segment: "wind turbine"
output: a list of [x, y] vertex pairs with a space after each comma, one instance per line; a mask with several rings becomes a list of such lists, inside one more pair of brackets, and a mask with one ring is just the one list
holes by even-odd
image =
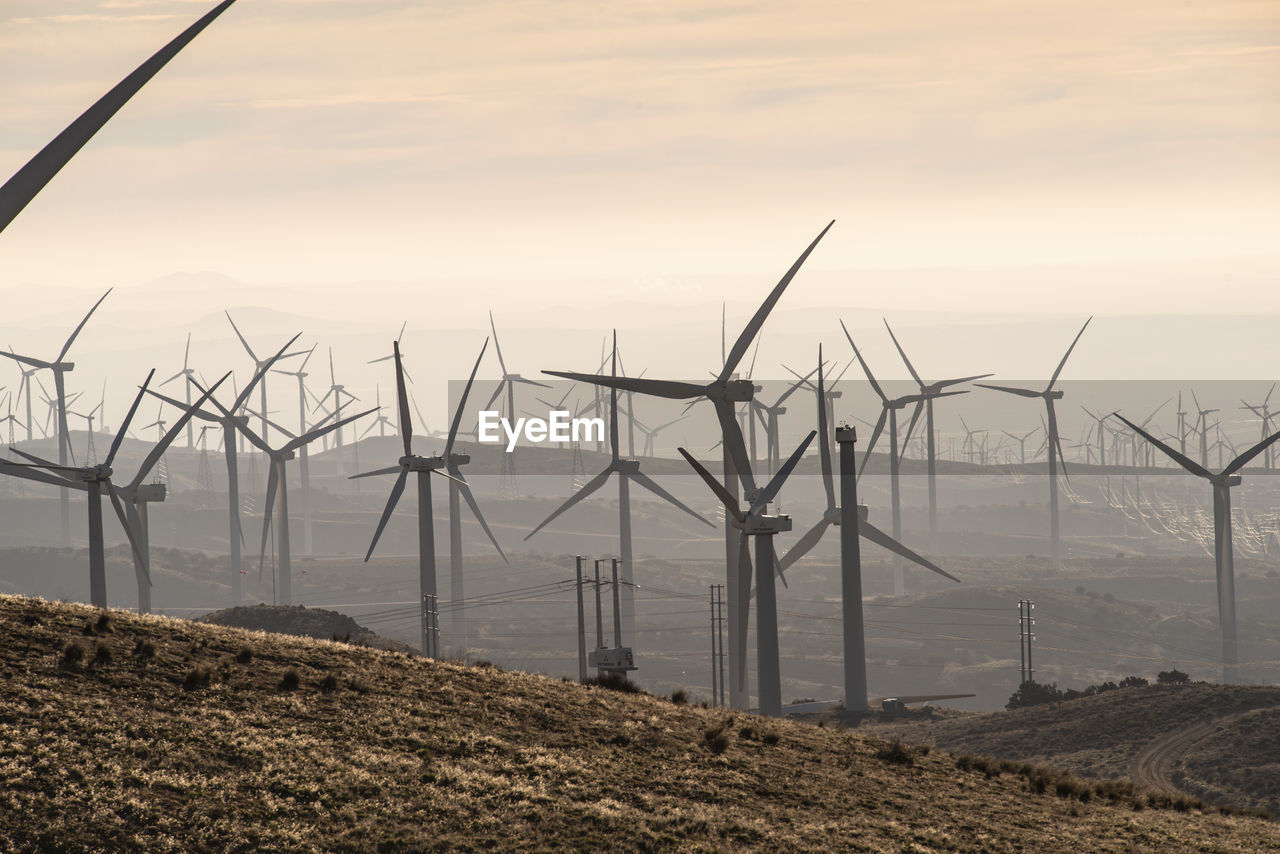
[[60, 133], [6, 182], [0, 189], [0, 233], [4, 230], [25, 207], [75, 155], [142, 87], [207, 26], [236, 0], [224, 0], [126, 77]]
[[[810, 551], [821, 539], [828, 527], [842, 524], [843, 517], [841, 506], [837, 505], [833, 477], [824, 380], [821, 364], [822, 354], [820, 345], [819, 354], [817, 409], [819, 445], [822, 480], [827, 499], [827, 507], [821, 519], [795, 543], [777, 563], [777, 575], [785, 581], [783, 573], [801, 557]], [[895, 537], [891, 537], [867, 521], [868, 511], [866, 505], [857, 505], [858, 531], [860, 536], [900, 556], [958, 583], [959, 580], [904, 545]], [[856, 607], [862, 607], [860, 597]], [[879, 426], [883, 426], [883, 415]]]
[[[734, 378], [734, 373], [774, 306], [813, 250], [834, 224], [834, 219], [814, 239], [771, 291], [724, 358], [722, 369], [711, 382], [704, 385], [694, 383], [643, 378], [626, 378], [552, 371], [543, 371], [551, 375], [671, 399], [696, 401], [706, 399], [712, 402], [722, 431], [722, 449], [725, 478], [722, 487], [735, 503], [739, 479], [749, 497], [757, 492], [736, 410], [737, 404], [749, 402], [754, 396], [755, 388], [752, 380]], [[739, 538], [730, 516], [725, 515], [726, 585], [729, 602], [729, 631], [730, 703], [735, 708], [745, 708], [748, 699], [746, 691], [745, 641], [739, 642], [745, 626], [745, 614], [737, 603], [742, 602], [748, 591], [739, 591]]]
[[268, 434], [266, 417], [269, 412], [267, 401], [266, 376], [262, 369], [280, 358], [290, 358], [301, 354], [307, 351], [300, 351], [283, 355], [278, 355], [269, 359], [259, 359], [232, 319], [228, 311], [223, 311], [231, 325], [236, 335], [255, 364], [255, 369], [260, 375], [261, 436], [265, 442]]
[[[858, 477], [864, 473], [876, 443], [887, 422], [889, 427], [889, 455], [891, 506], [891, 527], [893, 541], [900, 542], [902, 537], [900, 484], [901, 448], [910, 437], [918, 418], [921, 408], [929, 398], [923, 393], [908, 395], [893, 399], [889, 398], [876, 379], [847, 330], [841, 321], [842, 327], [858, 361], [861, 365], [870, 384], [882, 402], [882, 410], [863, 455], [863, 463]], [[905, 595], [905, 567], [900, 553], [896, 553], [894, 560], [894, 596], [899, 597]], [[901, 446], [898, 439], [898, 411], [914, 403], [914, 410], [906, 436]], [[965, 391], [938, 391], [935, 396], [942, 397], [968, 393]], [[834, 505], [833, 490], [829, 495], [829, 507]]]
[[[329, 355], [331, 379], [331, 385], [313, 409], [312, 413], [322, 408], [321, 403], [331, 392], [333, 396], [333, 414], [338, 414], [348, 401], [343, 401], [342, 396], [344, 395], [351, 401], [357, 401], [358, 397], [346, 390], [345, 386], [336, 382], [336, 374], [334, 368], [332, 348], [329, 348]], [[334, 433], [335, 448], [341, 449], [342, 445], [341, 430]], [[339, 454], [339, 467], [341, 467], [341, 460]]]
[[435, 605], [435, 614], [439, 614], [435, 557], [435, 546], [430, 475], [434, 473], [452, 479], [443, 470], [448, 464], [443, 456], [423, 457], [412, 453], [412, 425], [398, 340], [393, 343], [393, 355], [396, 371], [397, 394], [401, 436], [404, 453], [396, 466], [352, 476], [356, 478], [399, 472], [364, 560], [368, 562], [403, 492], [410, 472], [417, 473], [418, 512], [421, 650], [423, 655], [430, 658], [440, 658], [439, 622], [428, 622], [428, 604]]
[[788, 386], [772, 405], [767, 405], [754, 398], [748, 404], [753, 415], [760, 419], [765, 429], [767, 466], [768, 474], [773, 475], [781, 461], [780, 454], [779, 417], [787, 412], [785, 401], [799, 388], [807, 383], [817, 368]]
[[[298, 451], [302, 511], [303, 509], [303, 553], [310, 556], [313, 552], [313, 532], [311, 498], [309, 475], [309, 449], [304, 445]], [[286, 371], [275, 368], [273, 372], [296, 377], [299, 387], [299, 431], [306, 431], [307, 416], [307, 396], [309, 392], [305, 384], [305, 379], [308, 375], [305, 368], [317, 345], [313, 345], [296, 371]], [[320, 401], [312, 395], [313, 400]]]
[[[193, 405], [189, 405], [176, 422], [147, 455], [133, 478], [124, 486], [111, 486], [114, 495], [120, 499], [125, 509], [127, 522], [133, 532], [133, 556], [138, 593], [138, 613], [150, 613], [152, 580], [150, 572], [149, 515], [147, 505], [153, 502], [164, 502], [168, 489], [163, 482], [143, 483], [175, 439], [190, 422], [195, 413], [208, 399], [211, 394], [229, 377], [229, 372], [211, 386]], [[146, 391], [145, 385], [139, 396]]]
[[235, 424], [248, 441], [267, 454], [271, 461], [265, 504], [259, 570], [260, 575], [265, 562], [266, 548], [270, 532], [274, 505], [278, 502], [279, 523], [276, 529], [277, 533], [278, 564], [276, 570], [278, 587], [277, 604], [292, 605], [291, 562], [287, 489], [287, 462], [295, 457], [298, 449], [317, 439], [375, 411], [371, 409], [326, 425], [317, 427], [297, 437], [275, 425], [291, 440], [278, 448], [273, 448], [259, 435], [248, 427], [246, 423], [237, 420]]
[[[496, 352], [503, 376], [485, 406], [486, 411], [506, 390], [506, 416], [511, 419], [516, 418], [515, 397], [514, 388], [517, 383], [545, 388], [551, 386], [524, 378], [520, 375], [511, 373], [507, 369], [503, 358], [492, 310], [489, 314]], [[514, 453], [507, 453], [502, 458], [502, 476], [511, 478], [513, 485], [515, 476]]]
[[1018, 442], [1020, 450], [1020, 464], [1025, 465], [1027, 461], [1025, 451], [1025, 444], [1035, 433], [1039, 432], [1040, 428], [1035, 428], [1025, 434], [1020, 436], [1006, 431], [1001, 431], [1007, 436], [1014, 441]]
[[1198, 430], [1200, 434], [1200, 463], [1202, 467], [1208, 467], [1207, 415], [1218, 412], [1218, 409], [1206, 409], [1201, 407], [1193, 389], [1191, 392], [1197, 412], [1197, 427], [1193, 427], [1193, 431]]
[[[911, 363], [888, 323], [884, 320], [885, 325], [895, 346], [914, 380], [917, 384], [924, 403], [926, 419], [925, 429], [927, 442], [927, 477], [929, 509], [930, 550], [937, 552], [937, 500], [936, 477], [936, 444], [933, 407], [933, 399], [946, 396], [943, 390], [951, 386], [991, 376], [989, 373], [927, 383], [922, 379]], [[845, 329], [847, 338], [849, 332]]]
[[[231, 596], [232, 606], [239, 606], [243, 600], [243, 583], [242, 548], [244, 541], [241, 519], [236, 433], [247, 424], [248, 417], [238, 414], [256, 385], [302, 333], [298, 333], [259, 368], [250, 382], [240, 391], [230, 407], [223, 407], [212, 395], [205, 401], [214, 405], [216, 413], [193, 406], [192, 417], [221, 426], [223, 431], [223, 445], [228, 475], [228, 495], [230, 530]], [[182, 402], [149, 389], [150, 394], [180, 409], [187, 409]], [[203, 392], [200, 384], [190, 380]]]
[[1044, 391], [977, 383], [981, 387], [1029, 398], [1041, 398], [1045, 401], [1047, 419], [1046, 438], [1048, 461], [1052, 567], [1055, 571], [1061, 569], [1059, 503], [1059, 489], [1057, 481], [1057, 462], [1062, 461], [1064, 475], [1066, 472], [1054, 406], [1054, 401], [1063, 399], [1064, 393], [1060, 390], [1055, 390], [1054, 386], [1076, 344], [1091, 321], [1091, 316], [1085, 323], [1060, 361]]
[[1235, 591], [1232, 540], [1231, 487], [1239, 485], [1242, 479], [1238, 472], [1251, 460], [1280, 438], [1280, 433], [1272, 434], [1238, 456], [1228, 465], [1216, 474], [1177, 451], [1117, 413], [1116, 417], [1188, 471], [1209, 481], [1213, 488], [1214, 506], [1215, 558], [1219, 615], [1222, 639], [1223, 682], [1230, 684], [1238, 682], [1238, 660]]
[[0, 471], [17, 476], [82, 490], [88, 492], [88, 523], [90, 578], [90, 601], [94, 607], [107, 608], [107, 602], [102, 510], [102, 495], [106, 491], [136, 555], [141, 559], [141, 550], [123, 507], [111, 483], [112, 464], [139, 404], [154, 373], [154, 368], [149, 374], [118, 432], [103, 464], [72, 467], [53, 463], [17, 449], [12, 450], [31, 462], [26, 463], [0, 462]]
[[[195, 371], [189, 368], [189, 354], [191, 338], [191, 332], [187, 338], [186, 347], [184, 352], [183, 369], [161, 383], [158, 387], [162, 388], [169, 383], [184, 377], [190, 380], [195, 378]], [[194, 448], [194, 440], [193, 427], [188, 419], [187, 426], [187, 434], [188, 448]], [[187, 406], [191, 406], [190, 382], [183, 382]]]
[[[1269, 401], [1277, 383], [1273, 383], [1268, 391], [1266, 396], [1261, 404], [1255, 406], [1248, 403], [1242, 399], [1243, 408], [1250, 411], [1261, 419], [1261, 432], [1264, 437], [1271, 432], [1272, 422], [1274, 415], [1269, 409]], [[1268, 446], [1265, 454], [1264, 465], [1267, 470], [1274, 470], [1274, 450]]]
[[[64, 375], [75, 368], [75, 363], [64, 360], [74, 341], [96, 309], [113, 289], [108, 289], [93, 306], [65, 342], [58, 356], [53, 362], [49, 362], [0, 350], [0, 354], [37, 369], [48, 369], [52, 371], [55, 382], [58, 446], [58, 466], [67, 466], [70, 449], [67, 421], [67, 400]], [[63, 546], [70, 544], [69, 492], [64, 488], [59, 490], [61, 530]], [[0, 222], [5, 222], [1, 214]], [[0, 189], [0, 197], [4, 194]]]
[[509, 561], [486, 522], [460, 467], [470, 462], [470, 455], [453, 452], [464, 410], [480, 363], [487, 348], [488, 339], [486, 339], [456, 408], [442, 455], [446, 463], [446, 470], [449, 475], [450, 564], [451, 570], [451, 629], [455, 648], [465, 650], [469, 645], [469, 625], [465, 613], [465, 598], [462, 554], [461, 503], [464, 499], [472, 514], [505, 563]]
[[[632, 480], [672, 505], [711, 527], [715, 527], [695, 511], [685, 505], [640, 471], [639, 460], [620, 458], [618, 419], [618, 389], [613, 386], [610, 390], [610, 434], [611, 460], [607, 466], [539, 524], [523, 539], [527, 541], [564, 512], [603, 486], [614, 472], [618, 475], [620, 552], [622, 563], [622, 584], [621, 593], [623, 616], [623, 631], [630, 637], [635, 637], [634, 576], [629, 484]], [[617, 350], [615, 329], [611, 376], [617, 377]]]

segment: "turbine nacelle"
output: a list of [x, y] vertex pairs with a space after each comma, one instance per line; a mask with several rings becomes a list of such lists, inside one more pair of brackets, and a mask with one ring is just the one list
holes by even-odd
[[109, 481], [113, 473], [112, 467], [105, 464], [100, 464], [95, 466], [86, 468], [78, 472], [79, 479], [86, 483], [103, 482]]
[[469, 454], [452, 453], [447, 456], [447, 460], [450, 465], [463, 465], [467, 464], [472, 460]]
[[412, 472], [427, 472], [445, 468], [449, 463], [441, 456], [426, 457], [415, 455], [406, 455], [399, 458], [399, 465]]
[[1047, 400], [1062, 400], [1064, 397], [1064, 391], [1060, 389], [1051, 389], [1044, 392], [1043, 397]]
[[772, 535], [792, 531], [792, 521], [789, 515], [778, 515], [772, 516], [760, 514], [748, 514], [740, 525], [736, 526], [745, 534], [752, 535]]
[[1242, 477], [1237, 474], [1218, 474], [1209, 478], [1210, 482], [1216, 486], [1222, 486], [1231, 487], [1238, 486], [1242, 481]]
[[731, 380], [725, 382], [718, 394], [709, 389], [707, 397], [714, 399], [718, 398], [730, 402], [750, 402], [758, 388], [749, 380]]
[[615, 461], [612, 465], [613, 470], [621, 474], [635, 474], [639, 472], [640, 468], [640, 464], [638, 460], [630, 459], [620, 459]]

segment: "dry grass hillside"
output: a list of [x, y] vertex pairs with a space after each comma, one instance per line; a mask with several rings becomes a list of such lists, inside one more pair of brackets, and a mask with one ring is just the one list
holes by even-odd
[[1048, 763], [1084, 775], [1103, 778], [1139, 777], [1146, 755], [1185, 731], [1195, 736], [1169, 746], [1161, 775], [1173, 786], [1214, 803], [1224, 803], [1280, 815], [1280, 687], [1197, 684], [1157, 685], [1124, 688], [1066, 701], [989, 714], [921, 715], [870, 728], [879, 735], [929, 743], [953, 752], [970, 752], [1012, 760]]
[[0, 850], [278, 851], [593, 850], [1094, 851], [1280, 851], [1280, 827], [1255, 817], [1221, 814], [1120, 784], [1093, 785], [1025, 765], [961, 762], [939, 751], [904, 748], [853, 731], [760, 719], [674, 704], [671, 700], [476, 666], [429, 662], [400, 653], [13, 597], [0, 597]]

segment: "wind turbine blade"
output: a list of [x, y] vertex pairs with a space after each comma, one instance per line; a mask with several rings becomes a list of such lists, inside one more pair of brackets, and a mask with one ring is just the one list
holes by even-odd
[[1171, 402], [1171, 398], [1165, 401], [1159, 406], [1143, 421], [1141, 426], [1146, 427], [1155, 417], [1164, 406]]
[[1118, 418], [1153, 445], [1160, 449], [1168, 456], [1188, 471], [1199, 476], [1211, 479], [1213, 476], [1211, 472], [1145, 431], [1140, 427], [1116, 412], [1111, 415]]
[[505, 562], [509, 564], [509, 561], [486, 522], [464, 476], [456, 465], [448, 464], [448, 471], [459, 483], [458, 490], [474, 516], [493, 545]]
[[[296, 434], [292, 431], [276, 423], [265, 415], [247, 406], [244, 411], [246, 414], [264, 420], [270, 426], [292, 439], [296, 438]], [[326, 416], [326, 420], [332, 415]]]
[[740, 522], [744, 521], [744, 516], [735, 497], [717, 480], [686, 450], [682, 447], [677, 447], [678, 451], [690, 464], [712, 490], [733, 517]]
[[1048, 385], [1045, 390], [1048, 391], [1052, 389], [1073, 349], [1092, 319], [1091, 315], [1086, 321], [1068, 349], [1054, 372]]
[[[221, 378], [190, 407], [182, 407], [183, 414], [160, 441], [147, 455], [131, 483], [135, 488], [142, 483], [170, 445], [182, 431], [193, 416], [193, 414], [209, 397], [231, 374], [229, 372]], [[110, 465], [110, 456], [107, 464]]]
[[933, 387], [939, 389], [962, 383], [993, 376], [992, 372], [984, 374], [946, 380], [935, 383]]
[[163, 387], [173, 381], [184, 376], [186, 373], [185, 369], [182, 371], [180, 371], [174, 375], [160, 383], [157, 387]]
[[105, 461], [105, 465], [110, 466], [126, 434], [129, 425], [136, 412], [141, 401], [145, 395], [147, 388], [156, 371], [152, 369], [142, 385], [132, 405], [122, 423], [113, 441]]
[[[259, 368], [251, 380], [241, 391], [230, 408], [232, 412], [238, 411], [246, 402], [254, 387], [260, 382], [276, 361], [282, 357], [287, 349], [300, 337], [301, 331], [294, 336], [273, 356]], [[252, 357], [257, 362], [256, 356]]]
[[[24, 479], [40, 482], [61, 487], [77, 488], [83, 490], [87, 490], [87, 485], [80, 481], [74, 481], [49, 472], [4, 460], [0, 460], [0, 472]], [[19, 453], [16, 448], [12, 450]]]
[[126, 513], [121, 501], [116, 493], [116, 488], [108, 482], [107, 493], [121, 525], [125, 532], [135, 558], [143, 569], [148, 585], [151, 585], [148, 562], [135, 533], [135, 529], [130, 517]]
[[817, 430], [811, 431], [763, 489], [750, 507], [749, 513], [755, 513], [763, 508], [774, 499], [787, 478], [797, 465], [810, 444], [817, 434]]
[[224, 313], [231, 324], [236, 335], [244, 347], [256, 364], [259, 361], [256, 355], [232, 319], [228, 311], [224, 311]]
[[795, 563], [798, 559], [806, 554], [820, 542], [826, 531], [835, 521], [835, 516], [824, 516], [798, 540], [778, 562], [778, 575], [780, 576]]
[[755, 483], [741, 430], [737, 420], [733, 402], [722, 400], [712, 400], [722, 432], [722, 440], [728, 450], [737, 474], [745, 489], [750, 490], [755, 488]]
[[712, 523], [681, 502], [642, 472], [637, 471], [629, 475], [622, 475], [629, 477], [635, 482], [679, 509], [692, 516], [710, 527], [715, 527]]
[[[395, 506], [404, 490], [409, 471], [407, 467], [401, 467], [399, 476], [393, 486], [371, 543], [363, 561], [368, 562], [376, 545], [394, 510]], [[419, 508], [420, 513], [431, 513], [430, 508]]]
[[975, 383], [979, 387], [999, 391], [1029, 398], [1037, 398], [1043, 396], [1043, 392], [1020, 388], [1003, 386], [991, 384]]
[[1279, 431], [1258, 443], [1245, 452], [1234, 459], [1222, 472], [1223, 475], [1231, 475], [1238, 471], [1251, 460], [1280, 438], [1280, 433]]
[[486, 338], [460, 399], [451, 424], [444, 451], [446, 460], [451, 453], [460, 425], [462, 415], [480, 363], [487, 348], [488, 339]]
[[752, 343], [774, 306], [813, 250], [834, 224], [833, 219], [803, 252], [770, 293], [742, 332], [730, 351], [721, 371], [717, 378], [720, 383], [728, 380]]
[[272, 457], [269, 464], [269, 473], [265, 505], [260, 554], [259, 578], [260, 580], [265, 561], [265, 552], [269, 535], [278, 477], [274, 458]]
[[894, 539], [864, 519], [859, 519], [858, 524], [859, 534], [870, 541], [944, 577], [957, 583], [961, 583], [959, 579], [943, 570], [930, 561]]
[[827, 427], [825, 383], [822, 368], [822, 348], [820, 343], [819, 349], [817, 398], [818, 404], [817, 408], [821, 470], [824, 488], [827, 498], [827, 509], [836, 507], [834, 490], [832, 460], [830, 455], [829, 438]]
[[137, 68], [71, 123], [5, 183], [0, 189], [0, 231], [4, 230], [25, 207], [109, 120], [158, 72], [207, 26], [235, 1], [224, 0]]
[[738, 648], [741, 652], [738, 666], [745, 669], [747, 644], [748, 622], [753, 571], [749, 537], [744, 533], [739, 535], [738, 553], [739, 557], [737, 594], [739, 614], [737, 636]]
[[887, 403], [889, 399], [886, 394], [878, 383], [870, 370], [869, 366], [863, 358], [850, 335], [842, 320], [840, 320], [841, 326], [855, 354], [856, 359], [861, 365], [867, 378], [873, 389], [881, 399], [882, 401]]
[[[29, 365], [34, 368], [47, 369], [52, 368], [52, 363], [47, 362], [29, 357], [17, 355], [11, 351], [0, 351], [0, 355], [6, 356], [20, 363]], [[24, 380], [26, 375], [24, 372]]]
[[511, 382], [529, 385], [544, 388], [551, 388], [552, 386], [542, 383], [534, 381], [521, 377], [513, 376], [509, 378]]
[[602, 471], [589, 481], [577, 492], [538, 525], [528, 534], [523, 538], [526, 542], [539, 531], [564, 512], [600, 488], [608, 479], [613, 470], [611, 466]]
[[[183, 402], [159, 393], [153, 389], [147, 389], [147, 394], [157, 398], [181, 410], [187, 410], [187, 404]], [[192, 413], [193, 417], [210, 422], [219, 422], [219, 418], [203, 410], [199, 410], [192, 406]]]
[[400, 422], [399, 426], [405, 455], [411, 456], [412, 424], [404, 378], [401, 355], [399, 349], [399, 343], [398, 339], [393, 342], [393, 356], [395, 364], [397, 393]]
[[499, 397], [502, 393], [506, 384], [506, 379], [500, 381], [486, 404], [484, 408], [488, 410]]
[[489, 314], [495, 347], [496, 354], [500, 364], [500, 368], [505, 379], [508, 373], [501, 353], [500, 344], [496, 331], [496, 325], [493, 317], [493, 313], [490, 309]]
[[378, 411], [376, 407], [325, 426], [316, 428], [298, 438], [291, 441], [282, 448], [283, 453], [296, 450], [322, 436], [358, 419]]
[[896, 338], [886, 319], [882, 318], [894, 344], [913, 378], [922, 390], [925, 385], [906, 355], [904, 350]]
[[367, 477], [380, 476], [401, 471], [405, 467], [399, 464], [376, 470], [360, 473], [349, 476], [348, 479], [358, 479]]
[[705, 395], [707, 386], [683, 382], [638, 378], [617, 377], [554, 371], [542, 371], [546, 374], [587, 383], [671, 399], [688, 399]]
[[916, 403], [909, 423], [902, 440], [902, 445], [901, 449], [894, 449], [899, 456], [907, 449], [911, 437], [920, 415], [923, 408], [924, 400], [923, 396], [917, 396]]
[[72, 345], [75, 339], [87, 323], [92, 315], [110, 293], [112, 292], [113, 288], [109, 288], [99, 299], [88, 312], [66, 341], [55, 362], [60, 363]]
[[871, 457], [871, 454], [878, 438], [881, 434], [885, 425], [890, 409], [883, 406], [880, 416], [876, 423], [869, 441], [864, 452], [862, 465], [859, 470], [858, 477], [861, 477]]
[[801, 379], [790, 385], [786, 391], [775, 401], [774, 405], [775, 408], [782, 405], [789, 396], [802, 386], [809, 385], [808, 380], [820, 369], [816, 367]]

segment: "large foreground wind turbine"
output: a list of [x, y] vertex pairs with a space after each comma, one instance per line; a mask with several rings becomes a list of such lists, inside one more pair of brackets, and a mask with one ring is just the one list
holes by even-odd
[[8, 225], [78, 151], [161, 69], [206, 27], [236, 0], [224, 0], [135, 70], [74, 121], [29, 161], [0, 188], [0, 232]]
[[[816, 434], [813, 430], [763, 488], [748, 492], [748, 505], [744, 510], [736, 496], [726, 489], [693, 457], [683, 448], [678, 449], [725, 506], [727, 519], [739, 533], [736, 601], [731, 601], [731, 610], [738, 610], [736, 646], [745, 651], [753, 569], [748, 538], [755, 537], [758, 572], [756, 633], [757, 641], [757, 669], [759, 710], [762, 715], [779, 717], [782, 711], [775, 575], [776, 555], [773, 543], [774, 535], [792, 530], [789, 516], [767, 514], [767, 505], [775, 499], [782, 485], [798, 463]], [[738, 680], [745, 685], [746, 678], [745, 655], [735, 662], [739, 669]]]
[[[753, 400], [755, 387], [751, 380], [735, 378], [734, 373], [776, 303], [814, 249], [834, 224], [833, 219], [808, 246], [767, 296], [724, 359], [721, 371], [707, 384], [639, 378], [629, 378], [551, 371], [543, 371], [551, 375], [671, 399], [696, 401], [704, 398], [712, 402], [721, 427], [724, 471], [724, 491], [736, 500], [739, 479], [749, 496], [757, 492], [736, 410], [737, 405]], [[730, 702], [734, 708], [745, 708], [747, 697], [745, 681], [745, 644], [737, 643], [742, 631], [738, 621], [746, 618], [732, 603], [739, 601], [746, 591], [738, 591], [739, 568], [738, 537], [733, 519], [726, 514], [725, 527], [726, 567], [726, 588], [731, 605], [728, 618], [729, 628]]]
[[[622, 577], [621, 599], [623, 614], [623, 631], [629, 637], [635, 638], [634, 576], [629, 482], [633, 481], [674, 506], [709, 526], [715, 527], [699, 514], [685, 505], [640, 471], [639, 460], [620, 458], [620, 445], [618, 417], [618, 388], [610, 388], [610, 443], [612, 458], [607, 466], [539, 524], [523, 539], [527, 541], [564, 512], [603, 486], [612, 474], [617, 473], [619, 494], [619, 528]], [[615, 330], [611, 375], [617, 377], [617, 351]]]
[[[58, 465], [66, 467], [70, 450], [70, 441], [67, 423], [67, 405], [65, 381], [65, 374], [75, 368], [75, 362], [64, 361], [74, 341], [96, 309], [113, 290], [109, 288], [93, 306], [65, 342], [58, 356], [52, 363], [0, 350], [0, 354], [37, 369], [49, 369], [54, 373], [56, 400], [58, 453]], [[60, 490], [60, 513], [62, 544], [69, 545], [70, 538], [69, 494], [65, 488]]]
[[1137, 425], [1115, 412], [1116, 417], [1192, 474], [1205, 478], [1212, 484], [1214, 500], [1215, 554], [1219, 616], [1222, 635], [1222, 653], [1223, 681], [1228, 684], [1238, 682], [1238, 660], [1230, 488], [1240, 484], [1242, 479], [1238, 472], [1252, 459], [1274, 444], [1280, 437], [1280, 433], [1274, 433], [1238, 456], [1228, 465], [1216, 474], [1160, 441]]
[[1061, 570], [1059, 500], [1057, 477], [1057, 464], [1061, 461], [1065, 475], [1065, 460], [1063, 456], [1053, 401], [1062, 399], [1064, 394], [1061, 390], [1055, 390], [1054, 386], [1076, 344], [1091, 321], [1091, 316], [1082, 327], [1062, 358], [1045, 389], [1041, 391], [990, 384], [976, 383], [981, 387], [1029, 398], [1041, 398], [1045, 401], [1047, 419], [1046, 434], [1048, 465], [1052, 569]]

